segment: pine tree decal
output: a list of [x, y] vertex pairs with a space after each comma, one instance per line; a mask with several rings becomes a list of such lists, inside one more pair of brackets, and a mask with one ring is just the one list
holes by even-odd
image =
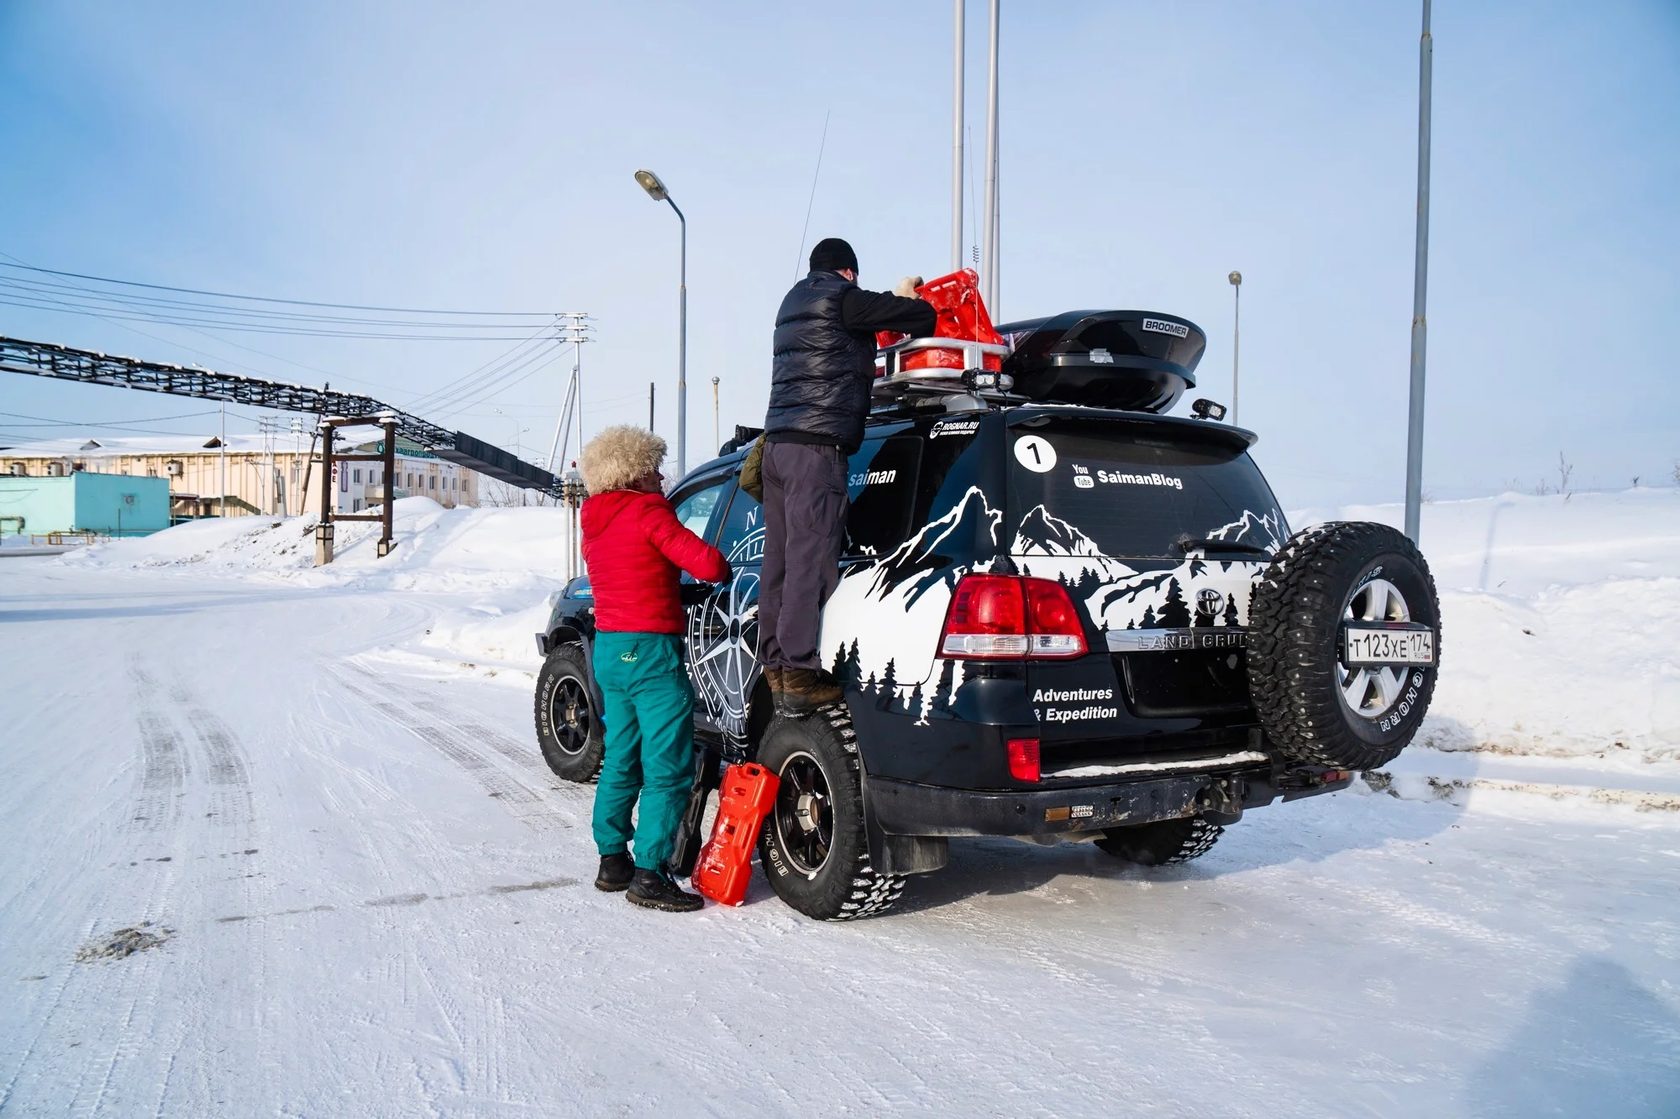
[[845, 655], [842, 667], [844, 674], [839, 674], [849, 687], [854, 687], [860, 682], [862, 677], [860, 656], [858, 643], [855, 637]]
[[872, 695], [876, 693], [879, 687], [875, 673], [871, 671], [864, 689], [868, 693]]
[[1235, 595], [1227, 597], [1225, 609], [1223, 613], [1223, 625], [1230, 627], [1235, 627], [1241, 624], [1236, 606]]
[[921, 682], [917, 682], [914, 687], [907, 701], [906, 712], [916, 716], [918, 725], [927, 725], [924, 711], [925, 699]]
[[1147, 606], [1140, 625], [1142, 629], [1156, 628], [1159, 624], [1157, 620], [1153, 606]]
[[932, 709], [936, 711], [949, 711], [952, 699], [955, 664], [955, 660], [945, 659], [944, 664], [934, 693]]
[[1157, 617], [1159, 625], [1166, 628], [1188, 628], [1192, 619], [1189, 609], [1186, 605], [1182, 589], [1177, 579], [1173, 578], [1169, 581], [1167, 599]]
[[890, 658], [885, 668], [881, 681], [881, 686], [883, 693], [891, 693], [897, 685], [894, 660]]

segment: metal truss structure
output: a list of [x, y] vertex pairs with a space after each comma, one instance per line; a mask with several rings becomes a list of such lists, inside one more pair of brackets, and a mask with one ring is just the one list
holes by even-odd
[[477, 438], [427, 422], [367, 396], [207, 370], [200, 367], [174, 365], [0, 336], [0, 372], [19, 373], [81, 383], [134, 389], [313, 415], [320, 421], [353, 417], [390, 417], [396, 434], [417, 443], [439, 458], [515, 486], [562, 495], [562, 482], [556, 475]]

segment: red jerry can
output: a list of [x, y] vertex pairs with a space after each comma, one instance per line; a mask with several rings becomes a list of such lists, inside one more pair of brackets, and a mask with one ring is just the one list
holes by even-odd
[[[964, 269], [927, 281], [917, 289], [917, 294], [935, 307], [937, 315], [936, 337], [1000, 344], [1003, 339], [993, 326], [980, 293], [978, 274], [971, 269]], [[930, 348], [904, 355], [902, 371], [931, 368], [963, 369], [966, 365], [961, 349]], [[906, 335], [884, 331], [877, 334], [878, 345], [883, 348], [904, 339]], [[983, 359], [984, 369], [995, 371], [1001, 368], [1001, 355], [987, 354]]]
[[723, 904], [735, 906], [743, 902], [751, 872], [751, 858], [761, 825], [774, 805], [779, 778], [756, 762], [729, 766], [725, 771], [720, 789], [720, 800], [712, 834], [700, 853], [692, 879], [693, 886], [701, 894]]

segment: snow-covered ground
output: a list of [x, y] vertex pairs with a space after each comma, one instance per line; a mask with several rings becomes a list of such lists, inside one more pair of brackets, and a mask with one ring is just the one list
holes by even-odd
[[[1423, 745], [1351, 792], [1252, 812], [1196, 864], [1162, 871], [1123, 867], [1090, 847], [958, 842], [945, 872], [914, 880], [898, 910], [858, 926], [817, 925], [784, 908], [757, 879], [745, 907], [684, 917], [645, 913], [591, 889], [590, 790], [554, 781], [535, 752], [529, 716], [535, 633], [565, 562], [564, 515], [554, 510], [449, 510], [417, 498], [400, 503], [397, 552], [376, 560], [369, 526], [341, 526], [339, 563], [315, 571], [306, 526], [297, 521], [205, 523], [56, 556], [0, 559], [1, 815], [9, 830], [0, 869], [0, 1114], [320, 1115], [872, 1114], [907, 1111], [970, 1115], [1680, 1115], [1680, 653], [1680, 492], [1641, 490], [1560, 498], [1505, 497], [1425, 507], [1423, 539], [1443, 594], [1444, 672]], [[1389, 507], [1316, 514], [1398, 519]]]

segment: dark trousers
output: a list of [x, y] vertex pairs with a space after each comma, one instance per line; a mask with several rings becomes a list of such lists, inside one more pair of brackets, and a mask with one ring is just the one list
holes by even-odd
[[765, 668], [824, 668], [818, 645], [822, 607], [836, 586], [849, 504], [846, 483], [847, 460], [837, 446], [771, 442], [766, 445], [762, 469], [766, 534], [759, 594], [759, 658]]

